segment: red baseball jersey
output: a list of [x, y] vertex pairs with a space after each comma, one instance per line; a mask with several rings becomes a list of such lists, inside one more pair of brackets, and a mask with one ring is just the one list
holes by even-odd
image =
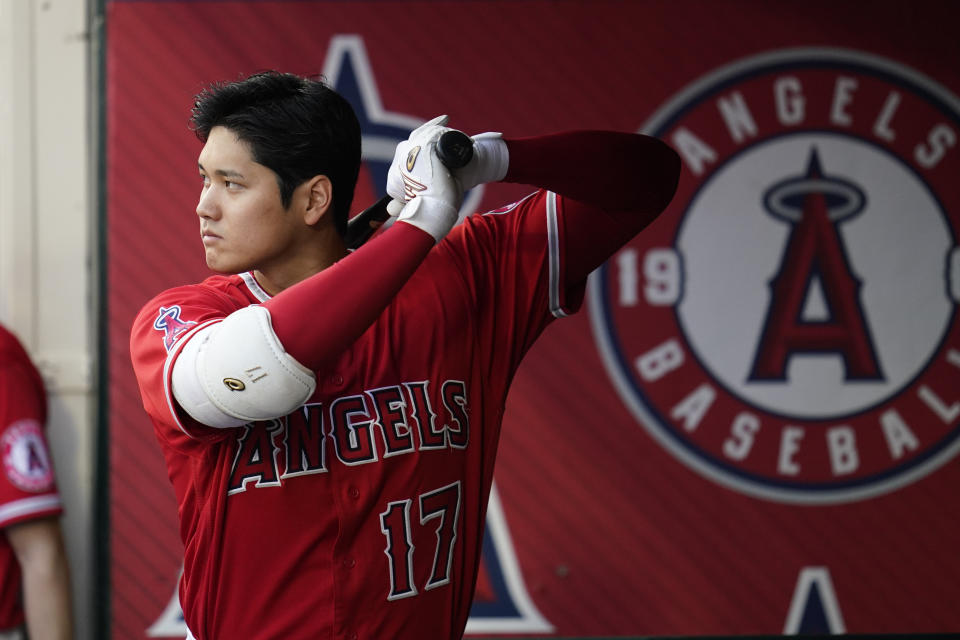
[[[3, 469], [0, 480], [0, 529], [23, 521], [57, 515], [62, 512], [61, 500], [56, 487], [52, 461], [43, 431], [46, 418], [46, 396], [42, 378], [15, 336], [0, 325], [0, 452]], [[21, 603], [21, 570], [12, 549], [5, 535], [0, 537], [0, 631], [16, 627], [24, 623], [24, 614]]]
[[[469, 615], [481, 551], [483, 527], [503, 409], [511, 378], [525, 353], [550, 320], [580, 306], [583, 284], [563, 289], [563, 198], [541, 190], [504, 209], [468, 218], [435, 247], [374, 324], [329, 367], [317, 372], [317, 391], [303, 407], [282, 418], [231, 429], [213, 429], [193, 421], [175, 405], [170, 384], [172, 364], [192, 333], [240, 308], [269, 299], [251, 274], [212, 277], [199, 284], [166, 290], [148, 303], [134, 321], [131, 351], [144, 405], [154, 424], [177, 496], [185, 560], [180, 595], [187, 624], [198, 640], [217, 638], [460, 638]], [[317, 305], [316, 313], [351, 313], [330, 300]]]

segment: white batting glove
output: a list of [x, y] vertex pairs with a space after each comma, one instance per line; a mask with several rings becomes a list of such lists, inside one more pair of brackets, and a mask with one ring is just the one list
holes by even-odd
[[[395, 155], [388, 172], [386, 192], [397, 202], [406, 203], [415, 195], [406, 186], [404, 175], [407, 157], [412, 149], [416, 147], [424, 148], [431, 142], [435, 143], [441, 134], [448, 129], [444, 126], [448, 120], [448, 116], [442, 115], [429, 121], [412, 131], [406, 140], [398, 144]], [[395, 215], [391, 210], [391, 215]]]
[[388, 213], [429, 233], [439, 242], [457, 222], [459, 208], [462, 201], [463, 191], [459, 183], [436, 156], [436, 139], [443, 131], [442, 123], [446, 123], [446, 116], [440, 116], [414, 131], [408, 140], [399, 144], [388, 174], [387, 192], [395, 199], [388, 205]]

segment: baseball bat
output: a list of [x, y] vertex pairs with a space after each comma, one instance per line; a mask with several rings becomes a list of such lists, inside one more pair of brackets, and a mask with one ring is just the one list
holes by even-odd
[[[390, 202], [391, 198], [388, 194], [350, 219], [345, 237], [345, 243], [348, 248], [355, 249], [362, 245], [376, 230], [372, 223], [385, 221], [389, 216], [386, 205]], [[473, 142], [466, 134], [456, 130], [451, 130], [442, 134], [437, 142], [437, 153], [439, 158], [447, 168], [453, 170], [461, 168], [471, 161], [473, 153]]]

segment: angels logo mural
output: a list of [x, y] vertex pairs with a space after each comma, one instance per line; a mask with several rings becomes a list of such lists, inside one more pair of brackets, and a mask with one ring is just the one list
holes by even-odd
[[671, 211], [594, 275], [590, 285], [590, 312], [597, 344], [621, 398], [645, 430], [685, 464], [722, 485], [753, 496], [788, 503], [821, 504], [847, 502], [892, 491], [931, 472], [954, 456], [960, 446], [960, 340], [955, 309], [960, 296], [960, 254], [957, 250], [960, 196], [955, 180], [960, 168], [957, 146], [960, 100], [926, 77], [890, 60], [847, 50], [792, 48], [738, 61], [692, 84], [658, 111], [643, 130], [669, 141], [684, 159], [684, 172]]

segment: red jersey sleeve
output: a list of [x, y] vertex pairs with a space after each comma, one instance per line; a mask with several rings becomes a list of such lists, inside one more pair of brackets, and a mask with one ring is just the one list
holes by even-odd
[[585, 281], [568, 284], [565, 266], [567, 240], [563, 221], [564, 199], [549, 191], [540, 190], [515, 203], [484, 214], [471, 216], [453, 230], [435, 250], [447, 257], [464, 281], [475, 308], [483, 343], [498, 346], [494, 358], [509, 354], [508, 363], [512, 367], [518, 364], [522, 356], [550, 321], [574, 313], [581, 306]]
[[15, 350], [0, 348], [0, 444], [0, 455], [2, 455], [3, 477], [0, 481], [0, 529], [21, 521], [60, 514], [63, 510], [56, 484], [52, 459], [44, 432], [44, 424], [46, 413], [46, 396], [39, 373], [19, 348]]
[[143, 307], [133, 323], [130, 341], [130, 353], [144, 408], [157, 427], [158, 436], [175, 448], [188, 443], [183, 439], [215, 440], [227, 437], [232, 431], [228, 429], [216, 429], [196, 422], [178, 407], [173, 395], [171, 384], [172, 366], [187, 340], [197, 331], [224, 318], [231, 313], [249, 304], [213, 287], [200, 284], [171, 289], [159, 294]]
[[[475, 313], [485, 321], [483, 344], [509, 347], [509, 364], [513, 367], [552, 318], [566, 316], [580, 307], [588, 274], [645, 227], [667, 206], [676, 188], [680, 167], [678, 155], [658, 139], [641, 135], [604, 131], [574, 131], [547, 136], [506, 140], [511, 162], [504, 181], [536, 185], [540, 190], [515, 204], [478, 216], [471, 216], [438, 246], [461, 273], [476, 306]], [[512, 367], [498, 371], [510, 375]], [[501, 353], [491, 353], [494, 362]]]

